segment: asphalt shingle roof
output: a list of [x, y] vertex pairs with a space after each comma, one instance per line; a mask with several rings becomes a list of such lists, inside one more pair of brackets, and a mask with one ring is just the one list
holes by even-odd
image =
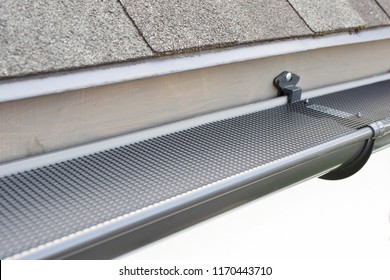
[[376, 0], [378, 3], [387, 14], [390, 18], [390, 0]]
[[347, 30], [357, 28], [365, 28], [390, 24], [390, 20], [374, 0], [368, 0], [364, 1], [358, 0], [340, 0], [336, 1], [332, 0], [323, 0], [319, 1], [305, 0], [288, 0], [291, 4], [312, 30], [318, 33], [325, 33], [340, 30]]
[[166, 1], [158, 0], [68, 0], [64, 1], [50, 0], [17, 0], [0, 0], [0, 79], [4, 79], [71, 69], [116, 63], [181, 52], [192, 52], [202, 49], [218, 48], [240, 44], [253, 43], [321, 34], [390, 25], [390, 0], [337, 0], [226, 0], [222, 1], [208, 0]]
[[[366, 1], [358, 0], [349, 0], [350, 4], [359, 14], [362, 19], [363, 19], [365, 28], [374, 27], [385, 25], [389, 25], [390, 23], [390, 19], [387, 15], [377, 3], [375, 0], [364, 0]], [[390, 0], [386, 0], [389, 2], [390, 4]]]
[[100, 64], [105, 64], [138, 58], [152, 55], [152, 52], [137, 31], [122, 8], [117, 2], [110, 0], [85, 0], [81, 1], [75, 0], [60, 1], [50, 0], [36, 0], [32, 1], [26, 0], [1, 0], [0, 5], [0, 77], [14, 76], [68, 69]]
[[197, 49], [207, 46], [219, 45], [224, 46], [234, 44], [302, 36], [313, 34], [303, 21], [296, 14], [287, 1], [273, 0], [219, 1], [211, 0], [181, 1], [137, 0], [121, 0], [129, 14], [153, 49], [159, 52], [173, 52], [185, 49]]

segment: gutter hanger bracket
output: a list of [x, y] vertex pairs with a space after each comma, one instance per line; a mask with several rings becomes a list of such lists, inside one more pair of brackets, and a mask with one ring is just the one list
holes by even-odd
[[300, 79], [298, 75], [288, 71], [285, 71], [280, 74], [274, 79], [274, 85], [278, 90], [278, 96], [283, 96], [287, 95], [288, 97], [288, 103], [293, 103], [301, 100], [302, 89], [301, 88], [296, 86]]

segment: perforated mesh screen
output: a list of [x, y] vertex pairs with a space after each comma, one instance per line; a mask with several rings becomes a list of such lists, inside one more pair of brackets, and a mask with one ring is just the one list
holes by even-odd
[[[340, 137], [374, 121], [390, 116], [390, 81], [376, 84], [312, 99], [308, 103], [300, 102], [203, 125], [186, 130], [105, 151], [40, 168], [0, 178], [0, 257], [5, 258], [120, 216], [244, 171], [285, 157]], [[332, 108], [339, 111], [323, 112], [323, 107]], [[322, 107], [315, 107], [307, 108], [314, 104]], [[347, 112], [345, 116], [339, 112]]]

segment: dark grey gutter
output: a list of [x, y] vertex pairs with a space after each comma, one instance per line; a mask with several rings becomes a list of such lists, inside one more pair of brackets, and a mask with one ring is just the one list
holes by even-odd
[[127, 217], [120, 221], [112, 223], [88, 234], [83, 237], [67, 241], [46, 250], [24, 256], [29, 259], [54, 258], [89, 259], [104, 259], [111, 258], [144, 245], [176, 231], [262, 196], [311, 178], [316, 177], [341, 164], [357, 154], [362, 148], [365, 140], [372, 136], [372, 130], [367, 127], [354, 133], [293, 156], [260, 168], [246, 172], [220, 182], [212, 186], [205, 186], [201, 189], [184, 197], [143, 212], [135, 217]]
[[[287, 104], [202, 124], [191, 128], [168, 132], [160, 136], [155, 135], [141, 141], [132, 140], [128, 144], [65, 160], [49, 161], [39, 168], [29, 167], [12, 173], [5, 165], [1, 169], [6, 170], [0, 178], [1, 218], [12, 230], [1, 238], [0, 252], [4, 258], [30, 259], [41, 258], [109, 258], [152, 241], [160, 237], [258, 197], [310, 178], [322, 175], [357, 157], [369, 139], [374, 139], [377, 144], [373, 149], [380, 149], [389, 144], [390, 116], [389, 80], [319, 96], [291, 104]], [[116, 214], [109, 218], [105, 218], [108, 210]], [[23, 249], [16, 249], [8, 244], [13, 242]], [[69, 232], [69, 228], [80, 223], [78, 227]], [[52, 238], [46, 236], [58, 231]]]

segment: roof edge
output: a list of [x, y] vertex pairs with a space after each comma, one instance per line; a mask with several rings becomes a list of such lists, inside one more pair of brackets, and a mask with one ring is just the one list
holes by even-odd
[[381, 40], [390, 39], [390, 27], [375, 29], [362, 31], [358, 33], [352, 33], [334, 34], [323, 37], [313, 37], [282, 41], [275, 41], [258, 45], [242, 46], [219, 50], [206, 51], [159, 58], [154, 58], [145, 60], [119, 64], [102, 67], [94, 67], [78, 71], [56, 73], [51, 75], [43, 75], [32, 77], [7, 80], [0, 83], [0, 102], [4, 102], [82, 89], [107, 85], [175, 73], [228, 64], [306, 51], [310, 50], [354, 44]]

